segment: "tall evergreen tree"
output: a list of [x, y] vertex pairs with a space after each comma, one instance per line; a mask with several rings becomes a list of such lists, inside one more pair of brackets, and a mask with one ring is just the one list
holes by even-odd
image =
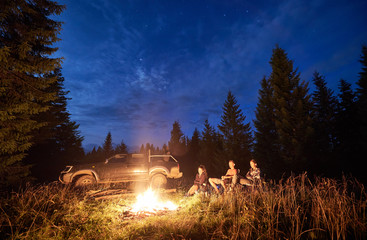
[[[56, 76], [50, 77], [55, 68], [60, 67], [61, 58], [50, 58], [58, 49], [52, 45], [59, 40], [57, 36], [61, 29], [61, 22], [52, 19], [52, 15], [59, 15], [65, 7], [52, 1], [46, 0], [20, 0], [14, 1], [4, 0], [0, 5], [0, 120], [0, 181], [5, 182], [19, 173], [11, 170], [19, 171], [19, 166], [13, 164], [19, 164], [25, 156], [25, 151], [31, 147], [33, 142], [32, 133], [47, 123], [34, 121], [33, 117], [42, 112], [46, 111], [49, 107], [42, 104], [55, 99], [57, 93], [44, 91], [53, 83], [58, 80]], [[24, 173], [24, 169], [20, 171]]]
[[351, 88], [351, 84], [342, 79], [341, 79], [338, 87], [340, 92], [338, 96], [339, 100], [338, 108], [337, 113], [337, 123], [336, 127], [337, 141], [337, 152], [341, 166], [342, 172], [348, 173], [352, 172], [354, 167], [359, 166], [354, 162], [359, 158], [358, 153], [358, 149], [360, 138], [359, 129], [357, 117], [358, 117], [357, 113], [356, 94]]
[[33, 118], [36, 122], [46, 121], [47, 125], [39, 129], [32, 134], [33, 138], [34, 144], [27, 153], [29, 154], [25, 159], [26, 163], [33, 165], [31, 174], [41, 181], [56, 180], [60, 171], [66, 166], [84, 157], [84, 151], [81, 144], [83, 139], [80, 135], [77, 124], [70, 120], [70, 115], [67, 111], [67, 92], [63, 90], [63, 83], [64, 79], [59, 68], [54, 73], [57, 77], [57, 81], [51, 84], [51, 86], [45, 90], [51, 92], [56, 92], [57, 99], [42, 104], [49, 106], [49, 108], [46, 112], [42, 112]]
[[367, 46], [363, 46], [362, 48], [362, 52], [360, 60], [359, 60], [362, 65], [362, 70], [359, 74], [359, 78], [357, 82], [357, 87], [356, 91], [358, 99], [358, 101], [361, 104], [365, 104], [363, 108], [363, 105], [362, 105], [364, 112], [365, 115], [366, 113], [366, 107], [365, 107], [367, 103]]
[[361, 157], [362, 156], [366, 155], [367, 143], [367, 46], [363, 46], [362, 49], [362, 54], [360, 60], [361, 65], [362, 63], [362, 69], [360, 73], [359, 74], [359, 78], [357, 82], [357, 87], [356, 92], [357, 96], [358, 122], [359, 129], [358, 132], [360, 133], [359, 142], [359, 148], [358, 153]]
[[187, 157], [187, 153], [186, 138], [182, 132], [180, 123], [176, 120], [173, 124], [171, 132], [171, 137], [168, 143], [169, 153], [176, 157], [177, 157], [180, 162], [180, 168], [182, 171], [185, 178], [189, 177], [190, 176], [192, 171], [192, 167], [190, 163], [190, 161]]
[[293, 69], [293, 61], [289, 60], [285, 51], [277, 46], [273, 51], [270, 63], [272, 70], [269, 80], [274, 92], [273, 93], [274, 115], [275, 125], [279, 141], [280, 151], [280, 157], [283, 161], [285, 170], [299, 171], [306, 170], [308, 164], [307, 159], [310, 145], [311, 137], [313, 133], [311, 112], [312, 106], [308, 92], [308, 84], [300, 79], [300, 75], [297, 69]]
[[163, 144], [162, 150], [162, 154], [168, 154], [169, 150], [167, 145], [165, 144]]
[[313, 122], [315, 131], [313, 143], [314, 147], [314, 154], [313, 158], [314, 162], [313, 166], [318, 166], [313, 170], [317, 172], [321, 170], [325, 173], [326, 171], [332, 174], [331, 170], [337, 170], [329, 167], [336, 164], [334, 153], [335, 148], [336, 144], [336, 123], [337, 101], [336, 97], [333, 95], [333, 91], [327, 87], [324, 77], [317, 72], [315, 72], [313, 76], [313, 82], [316, 87], [316, 89], [312, 96], [313, 106]]
[[200, 146], [200, 151], [199, 156], [200, 164], [204, 164], [207, 170], [209, 175], [218, 176], [224, 172], [227, 166], [226, 164], [223, 165], [222, 157], [219, 153], [223, 151], [222, 139], [216, 131], [214, 127], [210, 125], [210, 124], [207, 118], [204, 123], [204, 127], [201, 134], [202, 138]]
[[282, 171], [279, 164], [280, 160], [279, 147], [278, 137], [275, 125], [274, 107], [273, 100], [273, 89], [270, 84], [269, 80], [264, 77], [261, 82], [261, 87], [259, 91], [259, 98], [257, 106], [255, 112], [256, 119], [254, 121], [254, 125], [256, 129], [255, 133], [255, 137], [256, 141], [254, 145], [254, 154], [257, 161], [261, 167], [262, 171], [268, 176], [273, 178], [277, 177], [278, 173], [281, 173]]
[[139, 151], [140, 153], [145, 154], [146, 152], [144, 145], [145, 144], [142, 144]]
[[199, 157], [201, 140], [200, 132], [199, 132], [196, 127], [191, 138], [188, 142], [188, 149], [186, 157], [187, 161], [187, 162], [191, 168], [189, 172], [190, 175], [192, 176], [196, 174], [197, 167], [199, 166], [200, 161]]
[[221, 159], [223, 160], [223, 164], [227, 165], [228, 160], [232, 159], [237, 163], [237, 167], [242, 168], [248, 168], [249, 162], [252, 157], [251, 150], [253, 142], [253, 138], [251, 132], [250, 123], [245, 124], [245, 118], [236, 99], [233, 94], [229, 91], [225, 102], [223, 106], [223, 113], [221, 117], [221, 121], [218, 128], [223, 136], [224, 144], [224, 151], [226, 159]]
[[103, 156], [104, 158], [108, 158], [112, 156], [114, 152], [112, 144], [112, 137], [111, 132], [108, 132], [108, 133], [105, 139], [103, 146]]
[[115, 147], [115, 150], [114, 150], [116, 154], [124, 154], [128, 153], [127, 147], [123, 140], [121, 140], [121, 143]]
[[170, 140], [168, 143], [169, 150], [172, 155], [181, 156], [183, 156], [186, 152], [185, 137], [181, 129], [181, 126], [179, 122], [177, 121], [175, 121], [172, 127]]

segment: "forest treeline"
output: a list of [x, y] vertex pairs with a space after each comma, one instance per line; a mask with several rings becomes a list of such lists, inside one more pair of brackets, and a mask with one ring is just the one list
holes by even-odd
[[[229, 91], [223, 104], [220, 124], [213, 126], [207, 119], [200, 130], [196, 129], [191, 136], [184, 136], [179, 120], [173, 123], [170, 138], [167, 145], [161, 147], [148, 143], [141, 144], [140, 152], [145, 153], [149, 150], [155, 154], [169, 153], [177, 157], [186, 177], [194, 175], [199, 164], [205, 164], [210, 175], [217, 176], [223, 175], [229, 159], [233, 159], [242, 171], [247, 171], [250, 159], [255, 158], [266, 176], [270, 178], [278, 178], [285, 173], [307, 171], [312, 174], [331, 176], [350, 173], [364, 181], [365, 175], [362, 169], [367, 140], [367, 46], [362, 46], [360, 61], [362, 67], [355, 90], [346, 80], [340, 80], [337, 94], [327, 86], [325, 77], [317, 71], [310, 80], [316, 91], [309, 92], [309, 81], [303, 80], [300, 73], [283, 48], [275, 46], [270, 62], [272, 72], [261, 80], [253, 130], [233, 93]], [[83, 138], [78, 129], [79, 125], [71, 119], [67, 109], [68, 91], [64, 89], [61, 63], [62, 59], [53, 57], [58, 48], [53, 46], [59, 39], [62, 23], [51, 17], [61, 14], [65, 7], [53, 1], [20, 1], [4, 1], [0, 6], [0, 176], [1, 186], [8, 186], [31, 180], [45, 181], [54, 180], [65, 165], [73, 162], [94, 161], [104, 159], [116, 153], [125, 153], [129, 150], [123, 140], [116, 147], [112, 147], [112, 135], [108, 133], [103, 145], [85, 154], [82, 145]]]

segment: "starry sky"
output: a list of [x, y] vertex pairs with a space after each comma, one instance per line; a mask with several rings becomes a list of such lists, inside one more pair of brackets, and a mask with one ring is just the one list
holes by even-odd
[[[338, 81], [342, 78], [355, 85], [361, 66], [358, 62], [363, 44], [367, 44], [367, 1], [363, 0], [245, 0], [161, 0], [58, 0], [60, 4], [66, 5], [66, 10], [56, 19], [64, 22], [60, 35], [61, 41], [55, 44], [60, 48], [56, 55], [63, 58], [63, 72], [65, 88], [69, 93], [68, 109], [72, 120], [80, 124], [79, 130], [84, 138], [83, 146], [89, 151], [92, 145], [102, 145], [109, 130], [116, 145], [123, 140], [130, 148], [149, 142], [160, 147], [169, 140], [173, 122], [178, 119], [185, 135], [191, 137], [195, 128], [202, 130], [205, 118], [215, 127], [219, 123], [223, 104], [229, 90], [235, 95], [248, 122], [253, 122], [261, 78], [270, 74], [271, 70], [269, 63], [273, 48], [277, 44], [286, 51], [301, 74], [302, 80], [311, 81], [313, 72], [318, 71], [325, 76], [328, 86], [337, 92]], [[314, 89], [310, 83], [310, 92]]]

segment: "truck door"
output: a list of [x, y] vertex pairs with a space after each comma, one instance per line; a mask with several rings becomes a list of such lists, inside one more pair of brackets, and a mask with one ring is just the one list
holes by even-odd
[[148, 162], [147, 157], [141, 154], [132, 154], [131, 158], [128, 159], [127, 173], [130, 179], [134, 181], [137, 180], [147, 180], [148, 176]]
[[127, 161], [127, 155], [117, 155], [107, 160], [104, 167], [103, 180], [109, 180], [114, 181], [119, 180], [123, 180], [127, 179], [128, 168]]

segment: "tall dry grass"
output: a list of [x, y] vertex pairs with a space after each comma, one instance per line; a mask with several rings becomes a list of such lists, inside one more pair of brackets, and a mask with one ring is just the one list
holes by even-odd
[[200, 194], [187, 198], [183, 197], [184, 192], [162, 196], [180, 205], [180, 210], [161, 216], [155, 216], [142, 219], [130, 220], [124, 220], [124, 208], [135, 201], [134, 197], [125, 197], [113, 200], [97, 201], [88, 200], [83, 193], [55, 184], [34, 187], [31, 186], [8, 197], [0, 199], [0, 239], [363, 239], [367, 239], [366, 193], [363, 185], [352, 179], [344, 179], [340, 181], [324, 178], [318, 178], [310, 182], [305, 174], [285, 179], [278, 183], [270, 182], [256, 189], [237, 189], [230, 193], [219, 196]]

